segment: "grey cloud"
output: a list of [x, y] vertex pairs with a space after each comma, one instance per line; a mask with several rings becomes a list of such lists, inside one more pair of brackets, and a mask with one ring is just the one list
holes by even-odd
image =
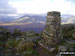
[[7, 3], [10, 3], [8, 2], [12, 0], [1, 0], [0, 0], [0, 14], [15, 14], [16, 13], [16, 9], [12, 7], [12, 6]]
[[67, 0], [65, 1], [70, 1], [71, 3], [75, 3], [75, 0]]

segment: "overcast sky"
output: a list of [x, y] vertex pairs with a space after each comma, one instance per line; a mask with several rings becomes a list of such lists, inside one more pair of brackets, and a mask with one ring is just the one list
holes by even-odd
[[68, 14], [75, 15], [75, 0], [0, 0], [0, 15], [6, 14], [7, 15], [11, 15], [9, 16], [13, 15], [16, 16], [18, 14], [28, 13], [33, 14], [44, 14], [48, 12], [49, 11], [59, 11], [63, 14]]

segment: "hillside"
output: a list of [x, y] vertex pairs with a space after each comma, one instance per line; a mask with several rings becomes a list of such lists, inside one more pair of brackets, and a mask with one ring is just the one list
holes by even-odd
[[[0, 55], [3, 56], [4, 54], [8, 56], [9, 55], [10, 56], [11, 55], [15, 55], [13, 56], [18, 55], [25, 55], [30, 56], [41, 55], [39, 56], [45, 55], [49, 55], [47, 56], [52, 55], [56, 55], [57, 54], [57, 56], [59, 55], [56, 53], [58, 51], [63, 51], [63, 50], [67, 51], [71, 51], [75, 50], [75, 25], [73, 24], [65, 24], [67, 25], [62, 25], [62, 28], [63, 40], [57, 44], [56, 49], [56, 51], [51, 54], [37, 44], [38, 42], [41, 38], [40, 35], [41, 37], [41, 35], [32, 31], [23, 32], [19, 31], [21, 30], [15, 29], [13, 33], [9, 32], [11, 31], [3, 27], [0, 27], [0, 38], [1, 42], [0, 40], [0, 46], [4, 47], [2, 48], [0, 48], [1, 50], [0, 49], [1, 52], [6, 51], [2, 54]], [[43, 32], [43, 29], [39, 30], [41, 31], [42, 30]], [[38, 31], [37, 28], [36, 30]]]

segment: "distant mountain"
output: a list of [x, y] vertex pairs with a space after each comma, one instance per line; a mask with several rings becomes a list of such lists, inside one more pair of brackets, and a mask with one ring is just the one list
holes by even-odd
[[[36, 24], [37, 22], [37, 24], [40, 23], [45, 24], [46, 22], [46, 15], [40, 15], [28, 14], [23, 14], [22, 16], [21, 14], [19, 18], [8, 17], [4, 16], [6, 17], [0, 17], [0, 25], [21, 25], [32, 24], [32, 23]], [[61, 14], [62, 21], [61, 19], [62, 24], [75, 23], [75, 16], [66, 14], [62, 15]], [[35, 26], [36, 26], [37, 25], [35, 25]]]
[[7, 17], [0, 17], [0, 21], [4, 22], [8, 22], [13, 20], [13, 18]]
[[71, 23], [75, 24], [75, 16], [73, 15], [67, 15], [65, 14], [61, 16], [62, 20], [62, 24], [66, 24]]
[[[12, 31], [16, 28], [20, 29], [22, 31], [29, 31], [42, 32], [45, 26], [46, 20], [46, 15], [38, 15], [28, 14], [24, 14], [22, 15], [18, 18], [8, 17], [0, 17], [0, 26], [1, 26], [5, 27]], [[63, 15], [61, 16], [62, 18], [62, 23], [67, 23], [65, 24], [70, 23], [75, 23], [75, 17], [71, 15]], [[5, 20], [4, 21], [4, 19], [5, 19]]]
[[[21, 17], [16, 19], [11, 20], [7, 19], [10, 20], [5, 22], [4, 20], [5, 23], [0, 22], [3, 24], [0, 24], [2, 26], [9, 29], [9, 31], [10, 29], [12, 33], [15, 28], [16, 30], [16, 28], [21, 30], [22, 31], [31, 31], [40, 32], [44, 29], [46, 20], [46, 16], [34, 15], [22, 15]], [[10, 22], [9, 23], [9, 21], [10, 21]]]
[[61, 17], [68, 18], [72, 17], [75, 18], [75, 15], [64, 14], [62, 15], [61, 16]]
[[[6, 16], [0, 16], [0, 21], [3, 22], [25, 22], [23, 23], [27, 22], [31, 22], [36, 21], [34, 22], [41, 21], [46, 21], [46, 14], [39, 15], [31, 14], [24, 14], [20, 15], [18, 17]], [[62, 22], [67, 22], [70, 18], [71, 22], [74, 22], [75, 20], [74, 21], [75, 17], [74, 15], [63, 14], [62, 16], [61, 14], [62, 20]], [[72, 19], [73, 19], [73, 20], [72, 21]]]
[[[46, 22], [46, 15], [30, 15], [32, 14], [28, 15], [29, 14], [25, 15], [24, 15], [18, 19], [16, 20], [19, 20], [15, 22], [36, 22], [34, 23], [39, 22]], [[62, 16], [61, 14], [61, 18], [62, 20], [61, 19], [62, 24], [75, 23], [75, 16], [73, 15], [63, 14]], [[27, 20], [27, 18], [28, 18], [28, 19]]]
[[42, 22], [41, 21], [45, 22], [46, 20], [46, 16], [34, 15], [25, 15], [11, 22], [17, 23], [21, 23], [32, 22], [36, 22], [34, 23], [38, 22]]

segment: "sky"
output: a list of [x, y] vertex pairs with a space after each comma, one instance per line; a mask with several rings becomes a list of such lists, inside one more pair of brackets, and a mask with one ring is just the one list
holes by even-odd
[[50, 11], [58, 11], [62, 13], [60, 14], [66, 14], [75, 15], [75, 0], [0, 0], [0, 15], [4, 15], [13, 16], [17, 16], [19, 14], [23, 14], [27, 13], [32, 14], [45, 14]]

